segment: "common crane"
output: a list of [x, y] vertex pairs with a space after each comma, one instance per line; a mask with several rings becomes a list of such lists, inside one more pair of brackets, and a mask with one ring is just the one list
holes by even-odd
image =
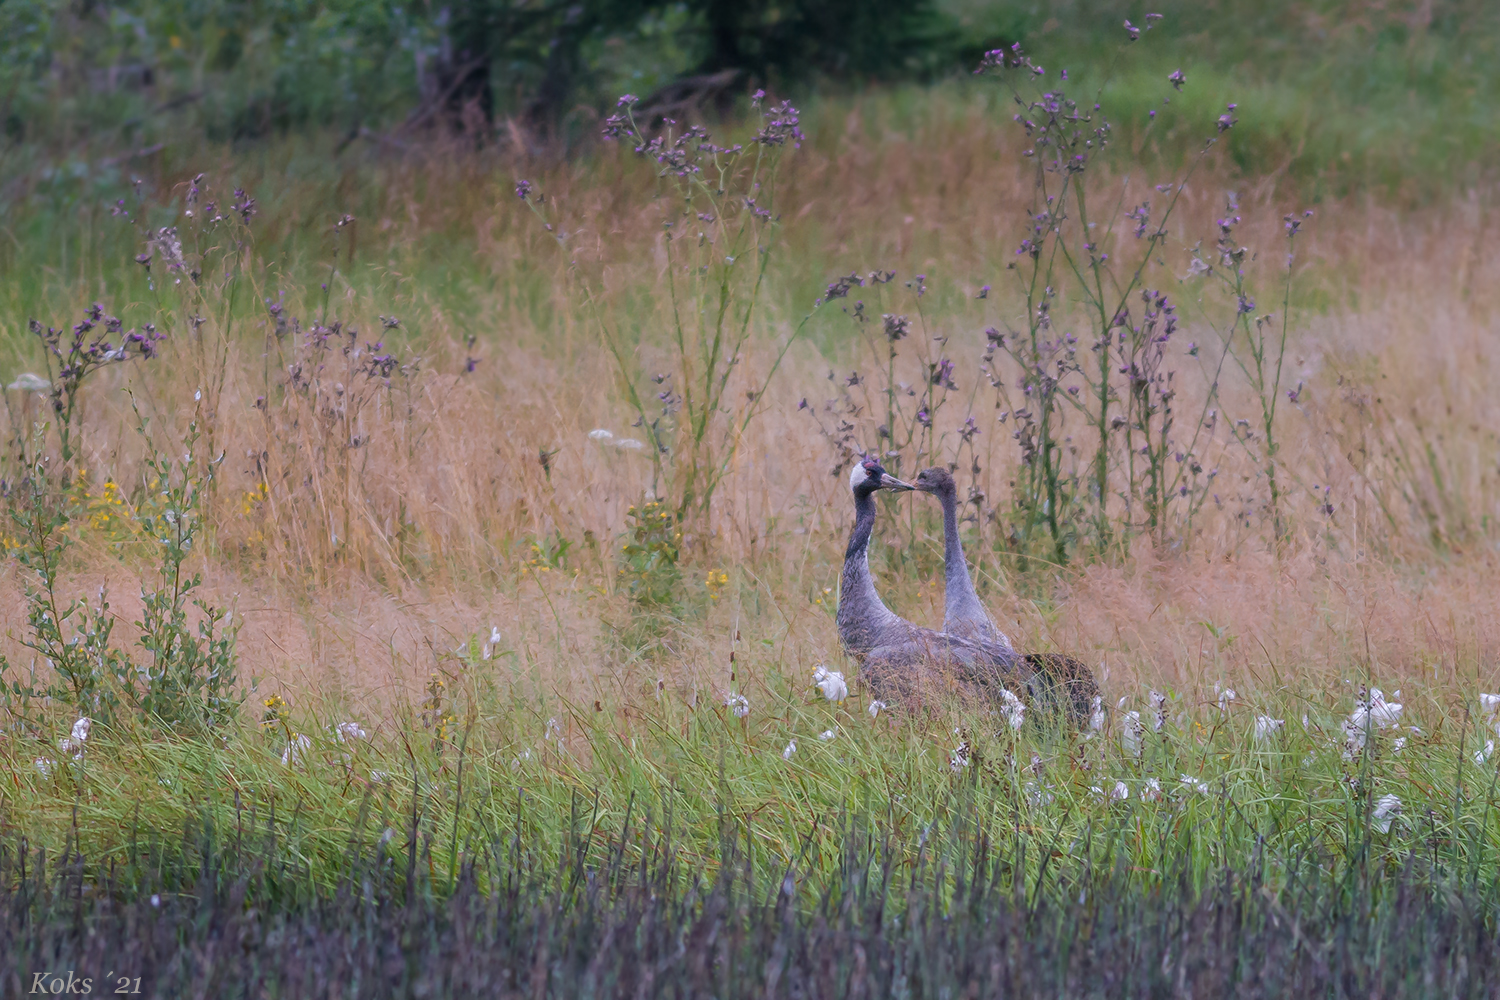
[[[957, 485], [948, 469], [933, 467], [920, 471], [910, 488], [936, 496], [943, 509], [945, 565], [945, 616], [942, 632], [984, 645], [1013, 650], [1010, 639], [996, 626], [978, 597], [964, 555], [957, 519]], [[1100, 693], [1092, 671], [1083, 663], [1071, 657], [1053, 653], [1028, 653], [1023, 657], [1030, 669], [1032, 693], [1054, 703], [1061, 701], [1071, 718], [1079, 724], [1090, 718]]]

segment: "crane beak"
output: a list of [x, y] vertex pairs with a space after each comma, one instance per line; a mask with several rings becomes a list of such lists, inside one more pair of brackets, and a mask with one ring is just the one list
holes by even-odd
[[881, 484], [880, 488], [887, 489], [899, 492], [916, 490], [915, 487], [888, 474], [884, 474], [881, 478]]

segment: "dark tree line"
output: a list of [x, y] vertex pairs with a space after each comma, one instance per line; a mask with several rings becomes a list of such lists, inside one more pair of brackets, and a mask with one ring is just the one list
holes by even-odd
[[751, 86], [792, 86], [814, 77], [880, 79], [929, 74], [953, 62], [963, 47], [960, 31], [930, 0], [899, 0], [878, 4], [862, 0], [615, 0], [551, 0], [542, 4], [507, 0], [472, 0], [452, 5], [447, 38], [452, 43], [435, 89], [452, 113], [474, 102], [491, 118], [501, 105], [533, 127], [548, 127], [590, 88], [596, 75], [589, 58], [589, 46], [600, 39], [630, 35], [646, 20], [676, 13], [682, 45], [697, 56], [659, 95], [665, 106], [706, 99], [722, 102]]
[[335, 126], [357, 132], [442, 123], [464, 129], [508, 119], [539, 136], [553, 132], [584, 107], [597, 112], [625, 82], [666, 111], [713, 101], [723, 106], [757, 86], [784, 91], [814, 80], [869, 80], [932, 75], [973, 66], [984, 47], [1009, 40], [992, 25], [1024, 23], [1017, 0], [994, 0], [986, 29], [965, 28], [930, 0], [424, 0], [39, 0], [0, 0], [0, 141], [61, 140], [121, 131], [123, 142], [141, 141], [167, 119], [189, 121], [215, 139], [239, 139], [300, 127]]

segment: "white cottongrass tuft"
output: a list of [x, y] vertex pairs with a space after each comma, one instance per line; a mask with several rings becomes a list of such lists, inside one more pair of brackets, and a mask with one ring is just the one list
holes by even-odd
[[611, 440], [613, 436], [612, 432], [603, 428], [597, 428], [588, 432], [588, 438], [595, 441], [604, 442]]
[[1400, 799], [1395, 794], [1387, 794], [1378, 800], [1372, 812], [1373, 825], [1383, 833], [1388, 833], [1394, 819], [1401, 813], [1402, 807]]
[[1500, 694], [1492, 694], [1480, 693], [1479, 698], [1482, 712], [1487, 723], [1500, 735]]
[[1476, 765], [1483, 765], [1493, 756], [1495, 748], [1495, 742], [1492, 740], [1488, 740], [1484, 748], [1480, 750], [1475, 751], [1473, 755]]
[[1392, 750], [1393, 754], [1397, 754], [1401, 753], [1407, 743], [1407, 737], [1402, 737], [1395, 739], [1392, 743]]
[[1109, 795], [1110, 799], [1114, 801], [1123, 801], [1129, 799], [1129, 787], [1122, 781], [1116, 781]]
[[743, 719], [749, 715], [750, 711], [750, 706], [747, 698], [740, 694], [735, 694], [731, 693], [727, 698], [725, 704], [736, 718]]
[[614, 447], [620, 450], [640, 451], [645, 448], [644, 443], [639, 440], [632, 438], [621, 438], [614, 441]]
[[59, 738], [58, 743], [59, 750], [64, 753], [72, 753], [74, 760], [82, 760], [84, 752], [84, 744], [88, 737], [91, 726], [91, 720], [87, 717], [80, 717], [73, 725], [70, 736]]
[[557, 741], [560, 745], [562, 742], [562, 728], [557, 718], [553, 717], [548, 719], [544, 734], [544, 739], [551, 741]]
[[492, 626], [491, 632], [488, 640], [484, 645], [482, 651], [482, 658], [487, 660], [492, 658], [493, 655], [503, 641], [503, 637], [501, 632], [497, 626]]
[[785, 760], [790, 760], [797, 750], [797, 745], [795, 740], [791, 740], [781, 754]]
[[949, 760], [950, 770], [956, 773], [961, 771], [969, 766], [972, 760], [972, 751], [969, 743], [965, 740], [953, 752]]
[[1398, 726], [1404, 706], [1398, 702], [1387, 702], [1380, 688], [1372, 688], [1366, 700], [1356, 702], [1356, 709], [1342, 724], [1345, 747], [1343, 754], [1346, 760], [1353, 760], [1365, 747], [1367, 731], [1383, 729]]
[[1267, 742], [1276, 734], [1281, 732], [1284, 727], [1284, 720], [1273, 718], [1267, 715], [1261, 715], [1256, 718], [1254, 732], [1254, 739], [1258, 742]]
[[1232, 703], [1237, 700], [1237, 692], [1232, 688], [1224, 688], [1221, 691], [1216, 683], [1215, 689], [1218, 694], [1217, 702], [1220, 713], [1227, 713]]
[[836, 738], [836, 732], [832, 729], [827, 729], [819, 735], [819, 739], [824, 742], [831, 741]]
[[48, 758], [37, 757], [33, 762], [33, 765], [40, 773], [44, 777], [50, 776], [52, 770], [55, 766], [55, 761]]
[[1002, 710], [1008, 724], [1013, 731], [1018, 731], [1024, 726], [1025, 706], [1019, 697], [1009, 690], [1001, 688]]
[[819, 688], [827, 700], [834, 702], [842, 702], [848, 695], [848, 689], [842, 672], [830, 671], [825, 665], [820, 665], [815, 668], [813, 679], [813, 684]]
[[1344, 744], [1343, 755], [1344, 759], [1352, 761], [1363, 749], [1365, 744], [1365, 731], [1363, 726], [1356, 724], [1352, 716], [1341, 724], [1344, 735]]
[[1181, 784], [1186, 791], [1198, 793], [1204, 795], [1210, 794], [1212, 789], [1209, 783], [1193, 776], [1184, 773], [1180, 775]]
[[281, 756], [282, 765], [289, 767], [301, 763], [306, 752], [312, 748], [312, 740], [304, 734], [296, 734], [290, 741]]
[[[1368, 709], [1371, 720], [1379, 728], [1383, 729], [1399, 725], [1403, 707], [1400, 702], [1386, 702], [1380, 689], [1372, 689]], [[1397, 691], [1395, 697], [1400, 697]]]
[[1145, 728], [1138, 711], [1133, 710], [1123, 715], [1121, 739], [1122, 747], [1126, 755], [1138, 758], [1143, 754]]
[[877, 718], [880, 712], [888, 707], [885, 702], [877, 699], [870, 702], [868, 707], [868, 711], [872, 718]]
[[31, 372], [24, 372], [8, 385], [7, 389], [12, 391], [33, 392], [49, 392], [53, 387], [52, 383], [41, 376]]
[[1034, 781], [1028, 781], [1024, 787], [1028, 802], [1033, 807], [1039, 807], [1051, 804], [1054, 800], [1054, 796], [1045, 788]]
[[1104, 729], [1107, 718], [1106, 713], [1102, 706], [1102, 697], [1097, 695], [1092, 698], [1089, 722], [1090, 730], [1096, 732], [1100, 732]]
[[1149, 694], [1149, 698], [1153, 713], [1152, 728], [1154, 732], [1160, 732], [1166, 723], [1166, 706], [1167, 700], [1166, 695], [1153, 689]]
[[334, 730], [335, 739], [341, 743], [348, 743], [356, 741], [363, 741], [369, 738], [366, 730], [356, 722], [349, 721], [337, 724]]
[[1152, 777], [1145, 780], [1140, 795], [1141, 799], [1145, 801], [1160, 801], [1162, 797], [1162, 791], [1159, 779]]

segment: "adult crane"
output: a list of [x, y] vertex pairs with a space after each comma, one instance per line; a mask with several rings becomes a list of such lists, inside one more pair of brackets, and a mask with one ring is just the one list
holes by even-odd
[[[935, 496], [941, 504], [944, 524], [945, 587], [943, 632], [978, 644], [1013, 650], [1010, 639], [996, 626], [978, 597], [967, 564], [958, 527], [957, 485], [949, 471], [939, 466], [920, 471], [910, 488]], [[1099, 690], [1092, 671], [1077, 659], [1054, 653], [1028, 653], [1023, 656], [1034, 678], [1031, 688], [1044, 690], [1050, 700], [1062, 700], [1072, 719], [1081, 723], [1099, 709]]]

